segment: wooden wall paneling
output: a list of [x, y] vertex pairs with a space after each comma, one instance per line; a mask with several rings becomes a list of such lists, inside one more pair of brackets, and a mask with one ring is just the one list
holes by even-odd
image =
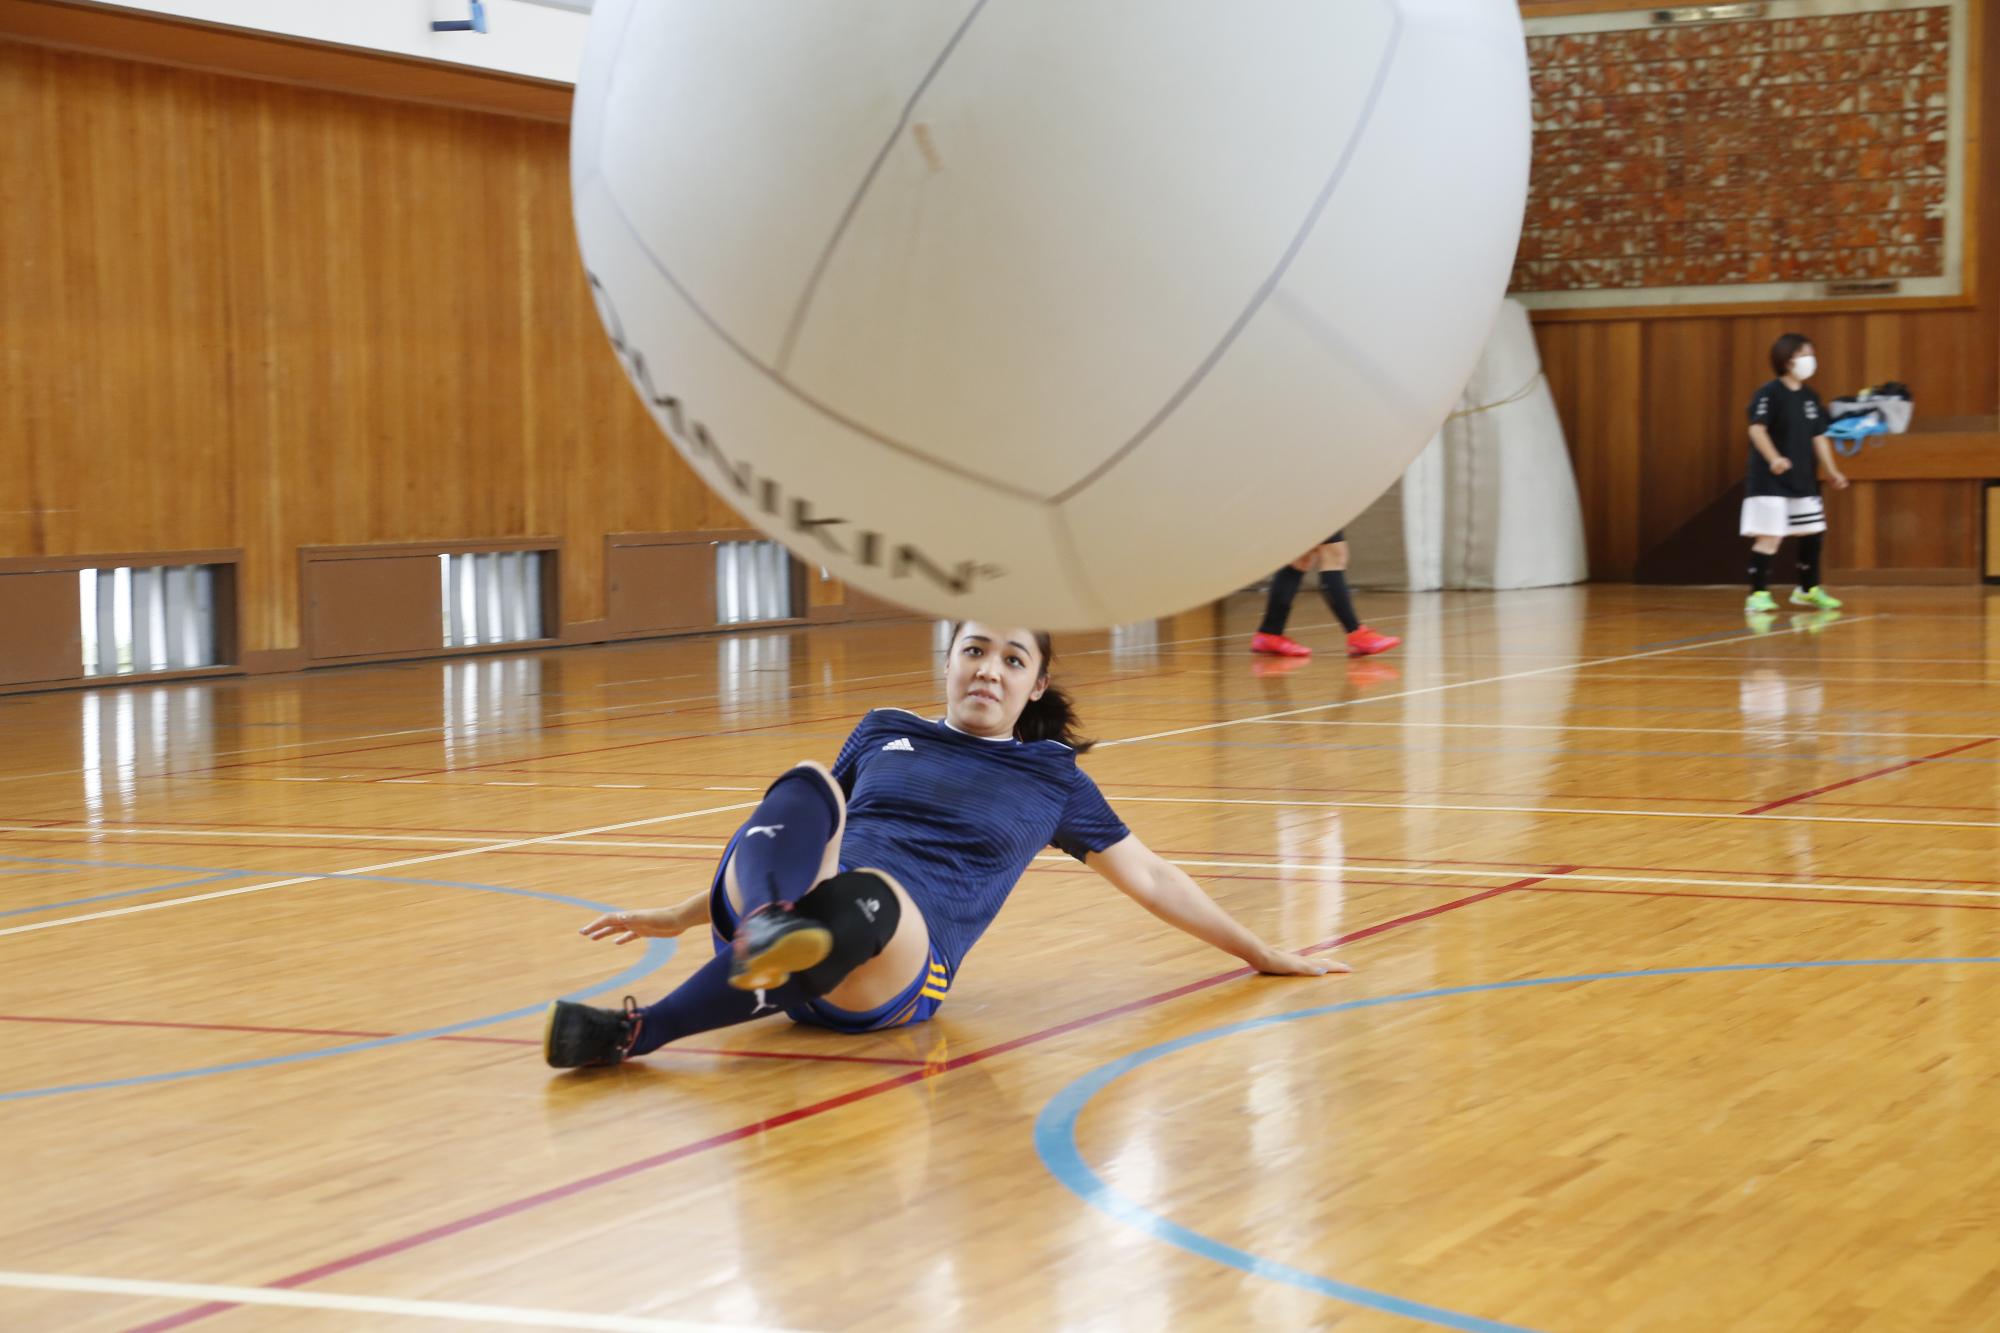
[[1970, 558], [1968, 564], [1975, 580], [1983, 578], [1989, 561], [1986, 538], [1987, 522], [1986, 513], [1988, 480], [1982, 479], [1960, 487], [1963, 520], [1968, 537], [1965, 549]]
[[606, 630], [615, 637], [679, 633], [712, 629], [717, 619], [715, 541], [705, 537], [659, 538], [614, 534], [606, 540], [607, 613]]
[[[750, 527], [732, 527], [667, 533], [612, 533], [604, 539], [608, 605], [605, 627], [607, 637], [634, 637], [709, 631], [717, 628], [716, 572], [718, 543], [766, 541], [764, 534]], [[837, 622], [879, 614], [874, 603], [858, 603], [854, 592], [835, 581], [818, 579], [818, 570], [792, 557], [787, 561], [792, 616], [779, 620], [755, 622], [763, 626]]]
[[[45, 545], [48, 501], [37, 468], [51, 415], [49, 380], [28, 374], [28, 347], [45, 344], [54, 333], [53, 288], [37, 271], [42, 257], [53, 251], [48, 241], [51, 183], [32, 191], [10, 190], [3, 233], [12, 247], [0, 264], [0, 310], [5, 310], [9, 335], [0, 342], [0, 436], [8, 445], [0, 450], [0, 551], [28, 551]], [[46, 181], [54, 143], [38, 123], [48, 110], [29, 71], [0, 48], [0, 179]]]
[[[1599, 526], [1594, 498], [1582, 492], [1586, 466], [1578, 433], [1578, 400], [1581, 388], [1577, 371], [1577, 344], [1583, 325], [1535, 323], [1533, 328], [1544, 375], [1547, 380], [1579, 490], [1587, 541]], [[1595, 547], [1591, 547], [1593, 569]]]
[[0, 573], [0, 625], [6, 628], [0, 636], [0, 686], [81, 679], [82, 673], [82, 646], [79, 611], [78, 576], [73, 572]]
[[1592, 570], [1610, 578], [1629, 578], [1639, 555], [1639, 457], [1644, 417], [1640, 368], [1641, 326], [1634, 321], [1587, 324], [1578, 328], [1575, 371], [1579, 385], [1574, 432], [1578, 484], [1586, 507], [1599, 520], [1587, 530]]
[[0, 516], [0, 555], [226, 545], [243, 547], [244, 648], [278, 654], [302, 644], [295, 554], [302, 546], [448, 538], [477, 541], [545, 530], [570, 538], [560, 601], [572, 626], [604, 617], [603, 533], [740, 526], [742, 521], [691, 474], [646, 414], [608, 347], [575, 257], [563, 126], [151, 66], [9, 42], [0, 45], [0, 170], [37, 184], [0, 215], [0, 252], [30, 259], [0, 267], [10, 327], [0, 480], [17, 499]]
[[[608, 345], [577, 262], [567, 191], [567, 130], [556, 124], [155, 65], [0, 39], [0, 175], [29, 183], [0, 215], [0, 305], [9, 320], [0, 408], [0, 558], [100, 551], [239, 547], [240, 660], [260, 669], [304, 661], [301, 549], [373, 543], [501, 540], [539, 531], [564, 544], [551, 636], [575, 642], [604, 632], [606, 532], [741, 529], [744, 521], [682, 462], [643, 408]], [[806, 580], [802, 599], [844, 619], [845, 591]]]
[[1979, 483], [1960, 480], [1909, 480], [1877, 483], [1882, 493], [1876, 526], [1878, 553], [1876, 567], [1888, 569], [1956, 569], [1974, 572], [1978, 567], [1978, 533], [1974, 514]]
[[1835, 492], [1828, 496], [1830, 525], [1827, 559], [1830, 568], [1875, 569], [1881, 566], [1878, 538], [1880, 517], [1878, 489], [1881, 483], [1856, 480], [1845, 493]]
[[819, 567], [805, 566], [805, 606], [808, 616], [823, 616], [836, 613], [846, 604], [846, 585], [840, 580], [822, 576]]
[[565, 84], [505, 73], [201, 23], [173, 17], [115, 11], [108, 7], [69, 0], [10, 0], [0, 8], [0, 32], [45, 46], [117, 56], [199, 71], [226, 73], [378, 97], [469, 108], [560, 123], [567, 122], [574, 89]]
[[1668, 539], [1734, 481], [1741, 472], [1740, 441], [1728, 428], [1733, 407], [1740, 418], [1734, 387], [1719, 368], [1717, 352], [1724, 326], [1718, 320], [1675, 320], [1645, 325], [1642, 368], [1644, 411], [1638, 426], [1640, 491], [1639, 550], [1644, 553]]
[[1859, 382], [1872, 385], [1903, 378], [1910, 369], [1902, 364], [1905, 356], [1906, 316], [1885, 313], [1863, 316], [1861, 320]]
[[1984, 540], [1982, 570], [1984, 578], [1989, 581], [2000, 581], [2000, 484], [1988, 484], [1982, 488], [1983, 522]]
[[442, 607], [437, 557], [412, 554], [365, 559], [309, 560], [304, 564], [307, 633], [306, 646], [311, 660], [324, 661], [390, 654], [428, 654], [442, 647]]
[[846, 595], [847, 618], [851, 620], [866, 620], [895, 619], [917, 617], [922, 618], [923, 614], [889, 600], [877, 597], [849, 586]]

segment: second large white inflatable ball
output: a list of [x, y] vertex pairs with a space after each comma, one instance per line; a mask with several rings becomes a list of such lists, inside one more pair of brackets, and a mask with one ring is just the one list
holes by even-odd
[[1506, 285], [1524, 206], [1530, 132], [1524, 40], [1513, 0], [633, 0], [598, 0], [572, 126], [572, 185], [581, 252], [604, 323], [632, 381], [679, 452], [734, 508], [801, 556], [865, 591], [929, 613], [1060, 629], [1106, 626], [1175, 612], [1244, 586], [1323, 538], [1387, 488], [1443, 421], [1480, 352]]

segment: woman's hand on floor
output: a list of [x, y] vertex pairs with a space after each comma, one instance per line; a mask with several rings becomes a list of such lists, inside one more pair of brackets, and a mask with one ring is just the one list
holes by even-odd
[[1256, 963], [1258, 972], [1269, 975], [1315, 976], [1350, 973], [1353, 969], [1348, 965], [1333, 959], [1313, 958], [1274, 949]]
[[611, 912], [601, 915], [580, 929], [579, 933], [593, 940], [610, 939], [621, 945], [638, 938], [671, 938], [682, 934], [689, 926], [678, 907]]

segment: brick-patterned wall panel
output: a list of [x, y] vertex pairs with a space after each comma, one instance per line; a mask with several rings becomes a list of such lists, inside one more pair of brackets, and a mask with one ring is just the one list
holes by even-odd
[[1532, 24], [1529, 42], [1535, 129], [1530, 199], [1512, 286], [1518, 294], [1626, 292], [1642, 303], [1647, 289], [1724, 288], [1882, 278], [1949, 280], [1946, 234], [1951, 154], [1953, 10], [1947, 5], [1783, 18], [1792, 5], [1774, 3], [1763, 18], [1566, 33]]

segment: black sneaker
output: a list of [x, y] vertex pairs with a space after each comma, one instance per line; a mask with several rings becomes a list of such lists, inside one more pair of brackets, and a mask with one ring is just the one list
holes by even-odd
[[733, 938], [729, 984], [739, 990], [768, 991], [783, 985], [795, 973], [809, 968], [826, 959], [832, 948], [832, 933], [823, 922], [799, 915], [790, 904], [778, 903], [759, 908], [740, 922]]
[[545, 1059], [551, 1067], [562, 1069], [595, 1066], [611, 1066], [622, 1062], [636, 1039], [640, 1023], [636, 1001], [628, 995], [621, 1012], [563, 1000], [553, 1001], [547, 1012], [544, 1042]]

